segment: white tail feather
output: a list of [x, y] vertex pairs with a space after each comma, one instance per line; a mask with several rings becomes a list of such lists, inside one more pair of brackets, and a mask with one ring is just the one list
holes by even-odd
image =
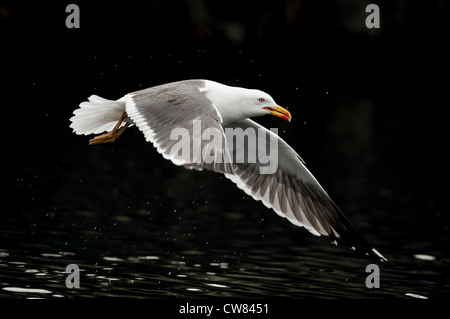
[[[96, 95], [92, 95], [88, 98], [89, 102], [80, 103], [80, 107], [73, 112], [74, 116], [70, 118], [71, 124], [70, 126], [76, 134], [80, 135], [97, 134], [112, 130], [122, 115], [125, 110], [125, 103], [123, 99], [120, 99], [116, 101], [105, 99]], [[128, 117], [122, 125], [123, 125], [127, 122], [132, 122]]]

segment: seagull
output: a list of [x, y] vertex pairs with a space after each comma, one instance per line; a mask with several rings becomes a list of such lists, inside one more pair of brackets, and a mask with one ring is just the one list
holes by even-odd
[[[356, 229], [306, 167], [301, 157], [281, 138], [272, 129], [268, 130], [249, 118], [271, 114], [289, 122], [292, 118], [290, 112], [278, 105], [270, 95], [260, 90], [230, 86], [209, 80], [185, 80], [159, 85], [130, 93], [117, 100], [108, 100], [93, 94], [76, 109], [70, 119], [73, 132], [79, 135], [101, 134], [91, 139], [88, 144], [93, 145], [115, 142], [128, 127], [135, 125], [163, 157], [176, 165], [198, 170], [210, 170], [223, 174], [249, 195], [275, 211], [280, 216], [286, 218], [294, 225], [304, 227], [314, 235], [323, 237], [336, 245], [340, 244], [383, 262], [387, 261]], [[261, 159], [268, 152], [275, 165], [272, 170], [263, 170], [268, 164]], [[275, 151], [271, 149], [275, 144]]]

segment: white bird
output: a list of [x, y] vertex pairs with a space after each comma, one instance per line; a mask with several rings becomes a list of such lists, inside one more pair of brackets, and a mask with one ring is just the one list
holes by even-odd
[[[388, 261], [363, 238], [306, 167], [300, 156], [282, 139], [277, 135], [248, 118], [271, 114], [290, 122], [292, 116], [287, 110], [277, 105], [271, 96], [259, 90], [241, 88], [224, 85], [210, 80], [185, 80], [161, 85], [130, 93], [115, 101], [105, 99], [95, 95], [89, 96], [89, 102], [82, 102], [79, 108], [74, 111], [70, 126], [76, 134], [97, 134], [107, 132], [90, 140], [90, 144], [114, 142], [130, 125], [136, 125], [143, 133], [147, 141], [152, 143], [163, 157], [187, 168], [201, 170], [206, 169], [222, 173], [248, 194], [294, 224], [303, 227], [316, 236], [322, 236], [336, 245], [340, 243], [349, 248], [358, 250], [381, 261]], [[276, 142], [276, 151], [268, 155], [277, 162], [275, 169], [269, 173], [261, 173], [267, 162], [262, 161], [260, 155], [268, 153], [272, 141]], [[250, 131], [256, 132], [256, 141], [252, 144], [248, 142], [243, 144], [236, 142], [244, 140], [245, 134], [250, 142]], [[214, 135], [214, 139], [206, 138], [201, 134], [206, 131], [219, 133], [221, 136]], [[226, 132], [231, 130], [235, 134], [233, 139]], [[251, 146], [255, 149], [254, 153], [250, 152]]]

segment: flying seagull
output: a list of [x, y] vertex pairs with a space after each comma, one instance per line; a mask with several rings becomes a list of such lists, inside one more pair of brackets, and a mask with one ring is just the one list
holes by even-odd
[[[90, 145], [113, 142], [130, 126], [135, 125], [154, 146], [162, 156], [177, 165], [196, 170], [210, 170], [222, 173], [248, 194], [294, 224], [303, 227], [316, 236], [322, 236], [336, 245], [341, 244], [354, 250], [358, 250], [381, 261], [388, 261], [376, 249], [365, 240], [305, 166], [303, 160], [287, 143], [271, 130], [267, 129], [248, 118], [271, 114], [290, 122], [291, 118], [290, 112], [276, 104], [271, 96], [259, 90], [229, 86], [208, 80], [187, 80], [160, 85], [130, 93], [117, 100], [108, 100], [95, 95], [90, 96], [87, 102], [82, 102], [74, 112], [70, 126], [76, 134], [84, 135], [105, 133], [90, 139]], [[267, 153], [276, 165], [270, 170], [267, 165], [268, 159], [262, 160]], [[275, 152], [270, 148], [275, 144]]]

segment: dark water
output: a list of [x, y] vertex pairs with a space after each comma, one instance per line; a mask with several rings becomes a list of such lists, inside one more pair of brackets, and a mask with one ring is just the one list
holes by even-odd
[[[443, 252], [433, 249], [430, 244], [421, 240], [394, 243], [397, 249], [393, 249], [392, 236], [380, 236], [388, 245], [379, 240], [378, 248], [390, 259], [388, 263], [380, 265], [381, 288], [377, 289], [365, 288], [365, 268], [371, 261], [357, 257], [352, 252], [329, 245], [324, 241], [308, 238], [306, 234], [261, 210], [241, 211], [226, 211], [214, 205], [205, 205], [200, 211], [178, 209], [175, 213], [170, 207], [170, 202], [166, 202], [160, 209], [125, 209], [111, 210], [111, 216], [98, 216], [98, 212], [56, 210], [39, 213], [20, 225], [11, 221], [2, 224], [1, 270], [1, 296], [16, 298], [75, 298], [114, 297], [146, 298], [185, 297], [189, 298], [226, 297], [355, 298], [411, 298], [406, 294], [414, 294], [433, 299], [448, 297], [448, 260]], [[68, 289], [65, 285], [65, 266], [76, 263], [81, 269], [81, 289]], [[432, 255], [436, 260], [420, 260], [414, 254]], [[195, 214], [209, 214], [213, 216], [197, 218]], [[40, 290], [24, 292], [16, 288]]]
[[[157, 5], [129, 6], [96, 1], [82, 6], [80, 30], [65, 28], [66, 7], [40, 3], [2, 7], [3, 63], [2, 77], [11, 81], [1, 91], [4, 120], [0, 174], [1, 211], [0, 218], [0, 298], [200, 298], [215, 297], [258, 298], [439, 299], [449, 298], [449, 237], [448, 210], [442, 203], [448, 195], [440, 183], [444, 165], [440, 152], [447, 142], [435, 143], [445, 134], [438, 132], [441, 102], [435, 97], [448, 89], [439, 87], [434, 72], [441, 69], [438, 43], [445, 43], [437, 32], [445, 21], [445, 3], [438, 9], [394, 2], [382, 8], [382, 29], [368, 31], [363, 24], [365, 11], [346, 2], [306, 2], [288, 14], [282, 1], [236, 10], [228, 2], [209, 12], [212, 18], [194, 22], [196, 15], [184, 7], [175, 12], [167, 0]], [[237, 189], [231, 182], [214, 173], [189, 171], [166, 162], [134, 127], [129, 129], [116, 143], [91, 147], [87, 137], [73, 135], [68, 125], [73, 110], [92, 93], [113, 99], [143, 88], [171, 81], [204, 77], [228, 84], [265, 90], [293, 114], [292, 124], [268, 117], [256, 120], [267, 127], [279, 127], [279, 134], [303, 157], [312, 173], [362, 233], [390, 262], [380, 264], [380, 288], [367, 289], [365, 266], [376, 262], [344, 248], [336, 247], [281, 218]], [[80, 267], [80, 288], [67, 289], [65, 268], [71, 263]], [[230, 19], [235, 30], [245, 30], [239, 44], [222, 32]], [[200, 2], [184, 1], [186, 7]]]
[[[107, 297], [156, 298], [174, 297], [197, 298], [213, 297], [366, 298], [411, 298], [411, 294], [433, 299], [448, 297], [448, 260], [445, 254], [422, 240], [393, 241], [393, 236], [380, 235], [377, 246], [390, 261], [380, 265], [381, 288], [377, 289], [365, 288], [365, 268], [371, 261], [355, 256], [353, 252], [331, 246], [324, 241], [311, 239], [304, 231], [298, 230], [261, 209], [254, 209], [254, 204], [241, 211], [220, 209], [217, 204], [207, 205], [196, 211], [192, 209], [172, 209], [171, 202], [167, 201], [158, 208], [148, 209], [144, 203], [140, 209], [125, 208], [111, 209], [109, 215], [91, 211], [70, 211], [55, 209], [35, 213], [33, 217], [19, 224], [11, 220], [1, 223], [2, 245], [0, 252], [1, 297], [13, 298], [84, 298]], [[65, 285], [65, 266], [76, 263], [81, 269], [81, 289], [68, 289]], [[425, 254], [433, 256], [435, 260], [420, 260], [413, 254]], [[17, 288], [38, 290], [25, 292]]]

